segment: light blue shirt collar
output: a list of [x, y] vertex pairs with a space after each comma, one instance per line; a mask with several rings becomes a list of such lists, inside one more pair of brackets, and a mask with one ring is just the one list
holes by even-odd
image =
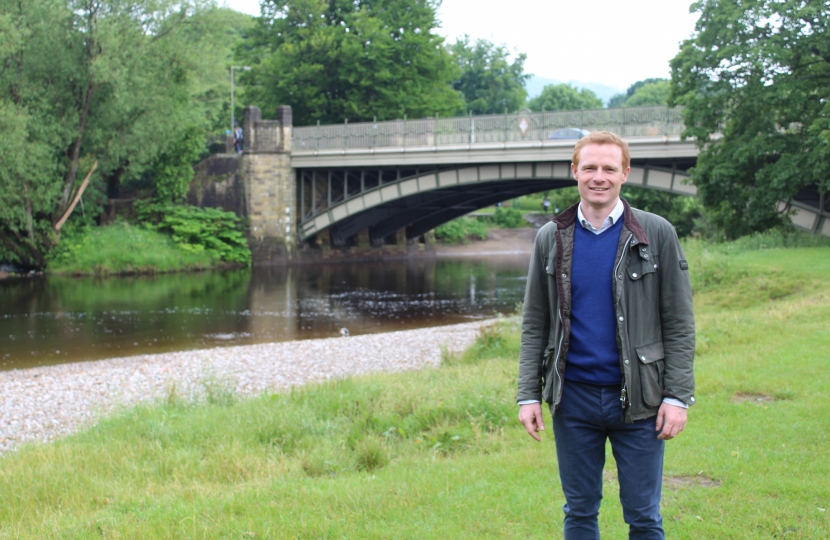
[[609, 215], [604, 221], [601, 227], [597, 229], [589, 222], [588, 222], [583, 213], [581, 207], [581, 201], [578, 207], [578, 221], [584, 228], [596, 234], [600, 234], [611, 227], [623, 216], [624, 210], [624, 206], [621, 199], [618, 198], [617, 204]]

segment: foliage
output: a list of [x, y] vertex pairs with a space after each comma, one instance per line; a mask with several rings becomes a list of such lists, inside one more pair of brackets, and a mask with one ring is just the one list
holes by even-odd
[[432, 0], [358, 0], [351, 2], [320, 0], [267, 0], [262, 3], [263, 16], [238, 51], [239, 61], [247, 63], [254, 70], [241, 74], [240, 79], [246, 86], [245, 100], [261, 107], [265, 116], [273, 115], [278, 105], [291, 104], [294, 124], [333, 123], [379, 119], [417, 118], [436, 114], [451, 115], [460, 108], [460, 97], [450, 85], [457, 69], [437, 32], [436, 2]]
[[554, 84], [545, 86], [539, 95], [529, 100], [528, 106], [533, 112], [548, 111], [567, 110], [590, 109], [598, 109], [603, 107], [602, 102], [593, 91], [584, 88], [579, 90], [568, 84]]
[[148, 224], [158, 231], [170, 234], [173, 240], [182, 250], [192, 253], [205, 253], [219, 260], [248, 265], [251, 261], [251, 255], [238, 215], [215, 208], [202, 208], [191, 206], [179, 206], [138, 202], [136, 206], [139, 221]]
[[132, 226], [126, 223], [119, 223], [106, 227], [84, 227], [66, 234], [57, 249], [49, 256], [47, 269], [50, 274], [77, 274], [105, 276], [115, 274], [148, 274], [193, 269], [205, 269], [211, 267], [216, 260], [212, 255], [204, 251], [200, 253], [183, 250], [172, 241], [168, 235], [139, 226]]
[[667, 79], [657, 78], [646, 78], [648, 79], [641, 80], [634, 83], [624, 92], [611, 97], [608, 104], [608, 108], [616, 108], [625, 106], [625, 102], [629, 99], [641, 88], [648, 85], [663, 83]]
[[[143, 406], [105, 418], [76, 435], [3, 455], [0, 479], [0, 536], [31, 538], [102, 537], [141, 538], [199, 537], [214, 538], [537, 538], [561, 536], [561, 520], [527, 518], [527, 507], [549, 507], [552, 492], [561, 499], [549, 415], [541, 445], [530, 439], [516, 420], [515, 377], [520, 336], [514, 323], [508, 320], [475, 343], [467, 360], [433, 369], [355, 377], [253, 398], [194, 403], [170, 393], [169, 402]], [[827, 248], [726, 252], [740, 292], [751, 300], [730, 303], [718, 284], [696, 289], [698, 405], [690, 409], [686, 431], [666, 447], [663, 511], [668, 536], [679, 538], [825, 538], [828, 526], [824, 501], [829, 498], [826, 423], [830, 402], [825, 353], [829, 315]], [[625, 538], [627, 534], [615, 482], [603, 482], [602, 537]], [[687, 248], [692, 276], [701, 266], [694, 248]], [[767, 286], [756, 303], [751, 286]], [[613, 459], [608, 461], [608, 477], [616, 475]]]
[[695, 197], [684, 195], [679, 195], [648, 188], [625, 184], [622, 189], [621, 195], [635, 208], [656, 214], [668, 220], [676, 229], [678, 236], [683, 237], [690, 235], [695, 228], [695, 222], [701, 218], [702, 206], [699, 200]]
[[180, 203], [186, 196], [191, 182], [195, 174], [193, 165], [205, 151], [204, 139], [202, 130], [194, 126], [184, 132], [183, 136], [171, 146], [161, 153], [153, 168], [154, 177], [153, 182], [156, 188], [155, 199], [162, 203]]
[[493, 222], [496, 226], [504, 228], [516, 228], [526, 226], [526, 221], [524, 220], [522, 212], [517, 208], [497, 207], [493, 216]]
[[550, 210], [555, 213], [560, 213], [570, 207], [579, 202], [580, 198], [577, 187], [571, 187], [561, 188], [551, 191], [549, 199], [551, 203]]
[[7, 143], [0, 161], [0, 188], [6, 195], [0, 199], [0, 258], [42, 268], [48, 252], [60, 240], [55, 225], [68, 210], [86, 175], [98, 164], [83, 198], [87, 210], [97, 211], [107, 191], [116, 197], [120, 183], [138, 179], [170, 145], [180, 140], [180, 135], [192, 126], [206, 127], [219, 100], [219, 86], [224, 94], [222, 49], [214, 37], [219, 30], [208, 18], [209, 5], [171, 0], [100, 1], [84, 0], [38, 0], [28, 1], [0, 0], [0, 128]]
[[458, 244], [464, 242], [468, 242], [471, 237], [477, 237], [481, 240], [486, 240], [488, 232], [488, 226], [484, 221], [471, 217], [464, 216], [443, 224], [435, 228], [435, 233], [436, 237], [448, 244]]
[[466, 35], [448, 47], [459, 69], [460, 74], [453, 83], [453, 88], [462, 94], [465, 102], [459, 113], [466, 114], [470, 111], [474, 114], [494, 114], [517, 110], [524, 105], [527, 94], [524, 85], [529, 76], [524, 73], [525, 54], [517, 54], [514, 60], [510, 63], [508, 48], [503, 45], [498, 46], [484, 39], [478, 39], [471, 43], [470, 36]]
[[806, 186], [817, 185], [820, 192], [826, 192], [830, 182], [830, 103], [827, 90], [830, 86], [830, 13], [824, 0], [756, 0], [740, 3], [703, 0], [692, 6], [700, 14], [695, 34], [683, 43], [680, 51], [672, 61], [672, 104], [684, 105], [685, 137], [695, 137], [701, 150], [696, 165], [691, 171], [692, 178], [713, 222], [732, 238], [779, 225], [784, 216], [777, 208], [777, 201], [789, 199]]
[[671, 89], [671, 83], [667, 80], [661, 80], [656, 82], [646, 84], [636, 90], [633, 95], [626, 100], [623, 106], [628, 107], [648, 106], [661, 105], [666, 105]]

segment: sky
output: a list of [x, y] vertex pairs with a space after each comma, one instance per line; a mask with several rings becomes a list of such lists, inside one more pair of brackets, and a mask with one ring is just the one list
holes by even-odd
[[[438, 14], [442, 24], [438, 32], [452, 41], [465, 34], [508, 46], [509, 50], [527, 54], [524, 72], [549, 79], [598, 83], [623, 90], [636, 81], [651, 77], [669, 77], [669, 59], [676, 55], [680, 42], [692, 34], [697, 17], [689, 13], [690, 0], [444, 0]], [[219, 0], [234, 9], [259, 16], [259, 0]]]

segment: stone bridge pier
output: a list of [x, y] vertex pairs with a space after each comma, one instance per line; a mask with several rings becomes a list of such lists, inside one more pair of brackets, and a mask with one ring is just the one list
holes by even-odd
[[263, 120], [261, 110], [253, 105], [244, 109], [243, 134], [243, 150], [239, 171], [244, 190], [246, 211], [249, 221], [249, 245], [252, 252], [254, 264], [282, 264], [294, 258], [297, 243], [292, 240], [296, 235], [296, 183], [291, 165], [292, 113], [290, 106], [278, 106], [275, 120]]

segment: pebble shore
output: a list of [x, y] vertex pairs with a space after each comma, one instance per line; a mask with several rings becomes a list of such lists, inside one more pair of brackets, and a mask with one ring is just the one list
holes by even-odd
[[47, 441], [72, 433], [120, 407], [167, 399], [171, 394], [188, 399], [204, 399], [206, 389], [215, 388], [232, 391], [239, 396], [252, 396], [267, 392], [278, 392], [299, 385], [379, 371], [393, 372], [440, 365], [442, 346], [452, 352], [461, 352], [473, 343], [480, 327], [493, 321], [477, 321], [461, 324], [366, 335], [206, 349], [138, 356], [0, 372], [0, 453], [6, 452], [27, 441]]

